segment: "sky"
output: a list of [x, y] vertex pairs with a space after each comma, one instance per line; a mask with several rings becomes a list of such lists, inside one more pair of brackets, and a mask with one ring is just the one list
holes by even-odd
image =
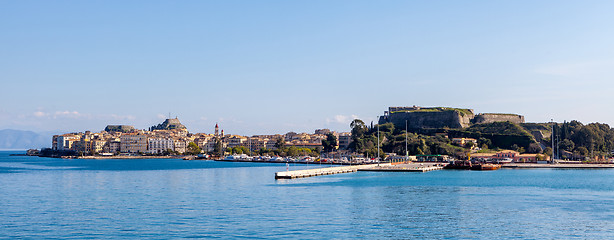
[[212, 133], [216, 122], [227, 133], [247, 135], [313, 131], [322, 128], [348, 132], [350, 120], [358, 118], [370, 124], [390, 106], [442, 106], [474, 109], [478, 113], [515, 113], [524, 115], [527, 122], [578, 120], [584, 123], [599, 122], [614, 125], [613, 97], [614, 83], [614, 1], [392, 1], [232, 1], [25, 1], [0, 1], [0, 129], [67, 132], [102, 131], [107, 124], [125, 124], [144, 129], [162, 122], [167, 116], [178, 117], [190, 132]]

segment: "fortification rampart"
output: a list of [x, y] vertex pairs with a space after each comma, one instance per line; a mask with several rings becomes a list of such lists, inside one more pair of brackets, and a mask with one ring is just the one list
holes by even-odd
[[444, 107], [432, 107], [426, 108], [415, 106], [410, 107], [390, 107], [379, 120], [379, 124], [392, 123], [398, 128], [405, 128], [406, 122], [408, 128], [415, 129], [459, 128], [464, 128], [468, 127], [472, 124], [477, 124], [509, 121], [516, 124], [524, 123], [524, 116], [515, 114], [487, 113], [475, 115], [473, 109], [446, 108]]
[[524, 116], [515, 114], [508, 114], [486, 113], [482, 113], [484, 114], [479, 114], [474, 117], [472, 121], [472, 123], [477, 124], [488, 123], [499, 122], [503, 122], [508, 121], [517, 124], [525, 123]]
[[466, 114], [453, 110], [446, 110], [442, 111], [423, 111], [396, 112], [380, 117], [379, 124], [388, 123], [392, 123], [397, 127], [405, 128], [406, 120], [407, 122], [408, 128], [414, 129], [421, 128], [464, 128], [469, 126], [473, 115]]

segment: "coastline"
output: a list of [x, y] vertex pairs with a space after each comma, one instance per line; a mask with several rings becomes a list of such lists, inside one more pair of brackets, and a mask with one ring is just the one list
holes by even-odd
[[502, 165], [502, 168], [557, 168], [568, 169], [579, 168], [583, 169], [592, 168], [614, 168], [614, 164], [563, 164], [565, 163], [559, 164], [547, 164], [527, 163], [508, 163], [510, 164], [506, 164]]
[[99, 160], [110, 159], [181, 159], [184, 157], [180, 156], [79, 156], [75, 157], [63, 157], [61, 158], [70, 159], [95, 159]]

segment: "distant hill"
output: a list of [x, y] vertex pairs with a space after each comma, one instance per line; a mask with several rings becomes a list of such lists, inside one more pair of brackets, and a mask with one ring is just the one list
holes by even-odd
[[52, 133], [37, 133], [30, 131], [15, 130], [9, 129], [0, 130], [0, 149], [25, 149], [36, 148], [51, 147]]

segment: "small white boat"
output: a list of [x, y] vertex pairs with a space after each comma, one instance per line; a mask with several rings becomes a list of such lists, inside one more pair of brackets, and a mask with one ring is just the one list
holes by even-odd
[[510, 158], [505, 158], [497, 160], [498, 165], [499, 164], [503, 164], [510, 163], [514, 160]]
[[226, 156], [227, 157], [223, 159], [225, 160], [230, 161], [252, 161], [252, 157], [249, 157], [249, 156], [245, 154], [240, 154], [242, 155], [232, 155]]

